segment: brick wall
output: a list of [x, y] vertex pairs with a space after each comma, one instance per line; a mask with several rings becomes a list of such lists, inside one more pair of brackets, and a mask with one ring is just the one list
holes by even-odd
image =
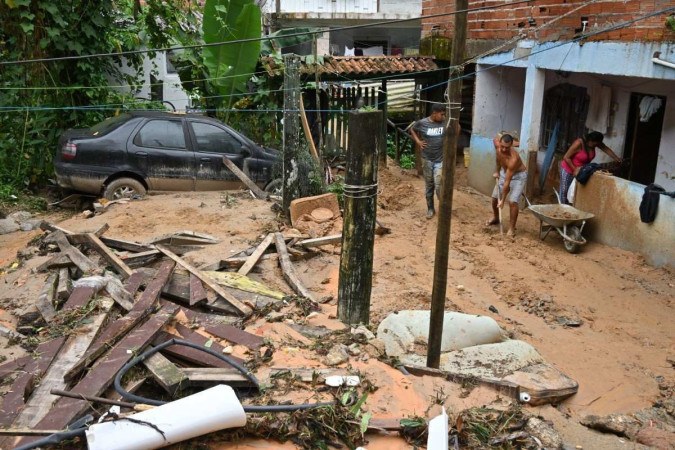
[[[597, 0], [591, 3], [537, 32], [536, 28], [589, 2], [588, 0], [534, 0], [536, 1], [485, 11], [468, 13], [468, 38], [480, 40], [504, 40], [512, 38], [523, 32], [527, 37], [544, 41], [573, 38], [582, 29], [582, 17], [588, 18], [586, 32], [600, 30], [643, 15], [675, 5], [674, 0]], [[665, 25], [666, 15], [662, 14], [635, 23], [619, 30], [608, 31], [590, 39], [595, 40], [638, 41], [675, 41], [675, 32], [669, 30]], [[450, 15], [436, 18], [422, 19], [422, 36], [428, 36], [435, 28], [440, 34], [451, 36], [455, 16]], [[422, 15], [449, 13], [454, 10], [455, 0], [422, 0]], [[513, 0], [469, 0], [469, 8], [500, 6], [513, 2]]]

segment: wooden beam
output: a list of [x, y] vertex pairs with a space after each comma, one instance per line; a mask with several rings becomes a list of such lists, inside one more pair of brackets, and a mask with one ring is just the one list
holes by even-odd
[[[211, 367], [229, 368], [231, 366], [225, 362], [209, 354], [190, 347], [174, 345], [162, 350], [162, 353], [170, 355], [200, 366]], [[220, 344], [178, 323], [176, 329], [183, 339], [199, 346], [207, 346], [220, 354], [225, 349]], [[163, 333], [153, 344], [157, 345], [170, 339], [176, 337], [167, 333]], [[230, 355], [229, 357], [240, 363], [244, 363], [241, 359]]]
[[279, 263], [281, 267], [284, 278], [292, 289], [299, 295], [304, 297], [310, 300], [315, 301], [314, 297], [304, 286], [300, 281], [296, 274], [293, 266], [290, 260], [283, 235], [278, 232], [275, 235], [275, 244], [279, 258]]
[[2, 405], [0, 409], [0, 426], [6, 427], [10, 425], [19, 414], [25, 405], [25, 401], [32, 393], [36, 383], [48, 369], [67, 338], [61, 337], [39, 344], [36, 350], [37, 358], [33, 358], [11, 385], [9, 390], [2, 399]]
[[270, 232], [256, 248], [252, 254], [247, 258], [245, 263], [239, 268], [238, 273], [242, 275], [247, 275], [250, 271], [257, 263], [260, 258], [274, 240], [274, 235]]
[[85, 351], [95, 337], [106, 318], [113, 303], [111, 299], [103, 299], [100, 307], [101, 313], [92, 317], [92, 321], [73, 332], [66, 343], [41, 380], [38, 387], [28, 401], [25, 407], [13, 424], [17, 427], [33, 427], [50, 411], [52, 404], [59, 398], [49, 393], [50, 389], [65, 389], [66, 385], [63, 376]]
[[185, 374], [174, 364], [168, 359], [160, 353], [155, 353], [143, 361], [144, 366], [146, 367], [156, 382], [172, 396], [180, 389], [181, 385], [187, 378]]
[[[302, 93], [299, 96], [299, 101], [300, 117], [303, 129], [311, 154], [315, 161], [317, 165], [321, 166], [321, 162], [318, 154], [317, 149], [312, 136], [308, 121], [304, 107], [304, 101]], [[320, 116], [320, 112], [316, 114]]]
[[185, 378], [184, 383], [191, 386], [208, 387], [219, 384], [224, 384], [233, 387], [254, 387], [254, 384], [240, 372], [236, 369], [231, 367], [227, 368], [221, 368], [201, 367], [199, 368], [182, 368], [180, 370]]
[[150, 250], [142, 252], [136, 253], [120, 257], [120, 258], [128, 267], [133, 268], [137, 268], [142, 267], [159, 258], [162, 256], [162, 253], [157, 250]]
[[72, 286], [70, 280], [70, 271], [66, 268], [61, 268], [59, 271], [59, 275], [57, 287], [56, 292], [56, 300], [59, 304], [67, 300], [72, 290]]
[[71, 245], [66, 236], [62, 231], [57, 231], [53, 234], [55, 240], [61, 251], [66, 254], [81, 271], [86, 274], [92, 273], [98, 269], [98, 266], [93, 263], [92, 261], [76, 248]]
[[192, 306], [199, 303], [207, 301], [207, 295], [201, 280], [194, 275], [195, 274], [190, 274], [190, 292], [189, 305]]
[[319, 246], [333, 244], [342, 244], [342, 234], [335, 234], [337, 235], [332, 235], [318, 238], [308, 239], [298, 242], [298, 244], [306, 248], [316, 247]]
[[251, 190], [255, 197], [261, 199], [268, 199], [268, 194], [261, 189], [242, 171], [230, 160], [225, 156], [223, 156], [223, 164], [241, 181], [245, 184], [247, 188]]
[[95, 287], [85, 286], [76, 286], [72, 291], [68, 299], [62, 307], [61, 312], [69, 311], [86, 306], [96, 293]]
[[154, 246], [121, 239], [105, 237], [100, 237], [100, 240], [109, 247], [118, 250], [123, 250], [137, 253], [151, 251], [149, 250], [154, 250]]
[[112, 299], [126, 311], [132, 310], [134, 303], [134, 296], [130, 292], [126, 290], [122, 283], [119, 279], [113, 277], [109, 277], [106, 287], [106, 290]]
[[58, 280], [58, 273], [51, 273], [48, 277], [35, 305], [43, 318], [48, 323], [57, 315], [53, 303], [56, 292], [56, 288]]
[[39, 265], [36, 269], [38, 272], [42, 272], [49, 271], [53, 269], [57, 269], [66, 268], [74, 265], [71, 259], [66, 254], [59, 252], [43, 263]]
[[23, 369], [23, 367], [33, 359], [29, 356], [23, 356], [25, 357], [16, 358], [10, 361], [8, 361], [0, 365], [0, 381], [4, 380], [8, 376], [18, 371]]
[[262, 346], [264, 342], [264, 338], [245, 331], [230, 325], [222, 324], [220, 325], [205, 325], [205, 329], [208, 333], [237, 345], [243, 345], [252, 350], [256, 350]]
[[117, 320], [109, 324], [101, 333], [91, 347], [77, 363], [72, 366], [64, 376], [65, 380], [71, 380], [75, 377], [83, 370], [95, 362], [97, 358], [107, 350], [145, 318], [152, 313], [162, 288], [166, 283], [172, 272], [175, 265], [172, 261], [167, 261], [160, 268], [154, 278], [149, 284], [129, 313]]
[[191, 265], [164, 247], [158, 244], [157, 248], [163, 253], [179, 265], [198, 278], [207, 286], [235, 308], [241, 315], [246, 316], [250, 315], [252, 312], [252, 308], [241, 302], [225, 291], [213, 280]]
[[99, 237], [92, 233], [87, 233], [87, 237], [89, 241], [89, 245], [95, 249], [115, 270], [120, 275], [125, 279], [131, 275], [132, 271], [122, 260], [103, 243]]
[[[78, 383], [70, 391], [70, 393], [94, 396], [99, 396], [109, 387], [118, 371], [133, 357], [136, 351], [142, 351], [160, 331], [163, 326], [171, 320], [178, 308], [165, 306], [156, 314], [150, 317], [148, 321], [134, 330], [126, 336]], [[56, 429], [63, 428], [79, 415], [89, 408], [89, 404], [81, 399], [65, 398], [60, 398], [53, 406], [47, 415], [34, 426], [35, 429]], [[19, 446], [34, 440], [25, 438], [20, 441]]]

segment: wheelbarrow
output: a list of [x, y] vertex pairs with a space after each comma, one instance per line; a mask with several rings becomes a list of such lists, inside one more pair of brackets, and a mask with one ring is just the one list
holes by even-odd
[[558, 200], [558, 204], [554, 204], [532, 205], [527, 197], [525, 197], [528, 204], [528, 208], [540, 222], [539, 237], [543, 241], [554, 228], [560, 234], [564, 241], [564, 246], [567, 251], [571, 253], [576, 253], [582, 245], [586, 244], [586, 239], [582, 236], [582, 232], [587, 220], [592, 219], [594, 214], [582, 211], [570, 205], [560, 203], [560, 196], [554, 188], [554, 191]]

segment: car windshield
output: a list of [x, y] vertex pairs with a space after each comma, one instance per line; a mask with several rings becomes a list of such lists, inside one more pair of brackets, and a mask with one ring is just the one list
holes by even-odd
[[131, 115], [125, 113], [120, 115], [109, 118], [91, 127], [89, 130], [91, 134], [95, 136], [104, 135], [112, 131], [124, 123], [131, 118]]

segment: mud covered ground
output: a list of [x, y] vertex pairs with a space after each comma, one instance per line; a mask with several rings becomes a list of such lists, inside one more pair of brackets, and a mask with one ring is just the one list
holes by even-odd
[[[635, 444], [587, 430], [577, 422], [585, 415], [633, 412], [652, 405], [657, 399], [672, 396], [675, 374], [671, 362], [675, 356], [674, 298], [675, 277], [671, 269], [650, 267], [640, 255], [590, 242], [575, 256], [564, 251], [561, 237], [552, 234], [543, 242], [538, 239], [539, 221], [526, 211], [521, 214], [515, 241], [500, 236], [498, 227], [486, 228], [483, 224], [490, 215], [489, 198], [465, 186], [464, 168], [458, 168], [458, 182], [454, 200], [446, 309], [491, 316], [513, 337], [531, 343], [547, 360], [579, 383], [579, 393], [557, 407], [528, 408], [552, 421], [568, 443], [594, 449], [636, 448]], [[108, 222], [110, 236], [141, 241], [179, 230], [203, 231], [223, 239], [221, 243], [187, 255], [186, 259], [196, 265], [214, 262], [258, 243], [262, 235], [281, 227], [269, 203], [240, 195], [211, 192], [164, 194], [110, 207], [105, 213], [86, 220], [74, 212], [54, 211], [44, 217], [72, 231], [91, 231]], [[381, 171], [377, 219], [393, 233], [376, 237], [371, 316], [374, 327], [391, 311], [406, 309], [428, 309], [430, 304], [437, 219], [426, 220], [422, 180], [409, 172], [394, 168]], [[15, 320], [11, 312], [36, 298], [46, 275], [31, 272], [45, 257], [30, 255], [20, 268], [8, 271], [16, 257], [39, 232], [18, 232], [0, 237], [0, 294], [1, 322], [11, 327]], [[413, 386], [419, 400], [409, 401], [411, 383], [372, 362], [360, 362], [377, 383], [392, 385], [381, 400], [373, 400], [372, 413], [398, 415], [426, 412], [439, 382], [425, 379]], [[319, 297], [337, 295], [339, 248], [326, 245], [320, 256], [295, 264], [303, 283]], [[445, 386], [450, 410], [489, 403], [495, 397], [479, 390], [467, 398], [458, 398], [461, 389]], [[275, 266], [265, 262], [253, 276], [274, 287], [287, 290]], [[367, 448], [409, 448], [397, 439], [377, 438]], [[282, 448], [259, 441], [222, 446], [218, 448]], [[17, 345], [3, 348], [1, 354], [11, 358], [23, 353]], [[336, 306], [327, 303], [324, 313], [329, 316]], [[276, 363], [283, 364], [284, 352], [278, 352]]]

